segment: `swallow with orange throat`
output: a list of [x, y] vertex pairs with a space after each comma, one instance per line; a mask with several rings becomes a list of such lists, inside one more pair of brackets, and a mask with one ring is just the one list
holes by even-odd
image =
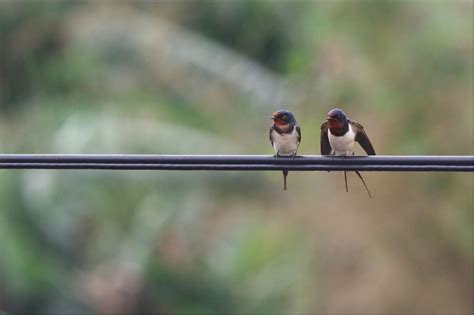
[[[274, 112], [271, 118], [272, 120], [272, 125], [269, 134], [269, 139], [276, 153], [275, 157], [277, 158], [281, 156], [288, 156], [295, 157], [301, 140], [301, 130], [297, 122], [294, 114], [285, 110], [279, 110]], [[288, 172], [287, 170], [283, 170], [283, 189], [287, 191], [287, 178]]]
[[[329, 111], [326, 122], [321, 125], [321, 130], [320, 149], [322, 155], [330, 155], [349, 156], [354, 155], [354, 148], [355, 142], [358, 142], [368, 155], [376, 155], [375, 151], [362, 125], [355, 121], [351, 121], [341, 109], [336, 108]], [[370, 198], [372, 198], [371, 194], [362, 176], [359, 171], [355, 171], [355, 172], [361, 180]], [[344, 173], [346, 192], [348, 191], [347, 176], [347, 171], [344, 171]]]

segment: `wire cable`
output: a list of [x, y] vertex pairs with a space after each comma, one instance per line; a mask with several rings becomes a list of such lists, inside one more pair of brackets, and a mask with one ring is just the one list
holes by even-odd
[[311, 155], [291, 157], [278, 157], [263, 155], [148, 155], [126, 154], [0, 154], [0, 169], [92, 169], [115, 170], [220, 170], [232, 171], [277, 170], [302, 171], [340, 171], [344, 170], [351, 171], [417, 171], [426, 172], [431, 171], [470, 172], [474, 171], [474, 156], [352, 156], [348, 157]]

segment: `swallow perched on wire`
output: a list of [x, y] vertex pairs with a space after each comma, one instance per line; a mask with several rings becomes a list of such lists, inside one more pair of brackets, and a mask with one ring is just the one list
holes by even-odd
[[[275, 157], [284, 156], [290, 156], [295, 157], [301, 140], [301, 131], [298, 125], [294, 114], [285, 110], [279, 110], [274, 112], [271, 118], [273, 122], [269, 134], [269, 139], [276, 153]], [[287, 191], [287, 186], [286, 182], [288, 171], [283, 169], [283, 174], [284, 184], [283, 189]]]
[[[368, 155], [376, 155], [375, 151], [362, 125], [347, 118], [346, 114], [340, 109], [337, 108], [330, 110], [327, 116], [327, 121], [321, 125], [321, 130], [320, 149], [322, 155], [334, 155], [347, 156], [354, 155], [354, 148], [355, 142], [358, 142]], [[368, 193], [370, 198], [372, 198], [371, 194], [362, 176], [359, 171], [355, 171], [358, 176], [361, 180]], [[347, 193], [348, 190], [347, 179], [347, 171], [344, 171], [345, 184]]]

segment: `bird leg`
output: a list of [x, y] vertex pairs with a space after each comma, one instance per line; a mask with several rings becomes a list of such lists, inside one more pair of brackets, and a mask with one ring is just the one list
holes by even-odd
[[372, 200], [372, 196], [362, 176], [359, 171], [355, 171], [358, 176], [361, 180], [368, 193], [369, 196]]

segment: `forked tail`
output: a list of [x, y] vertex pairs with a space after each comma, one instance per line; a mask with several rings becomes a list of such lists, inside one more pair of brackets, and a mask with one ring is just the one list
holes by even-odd
[[286, 191], [287, 189], [287, 181], [288, 171], [286, 170], [281, 171], [283, 172], [283, 181], [284, 185], [283, 186], [283, 190]]
[[[370, 198], [372, 199], [372, 196], [362, 176], [359, 171], [355, 171], [358, 176], [361, 180], [364, 186], [365, 187]], [[346, 184], [347, 186], [347, 183]]]
[[347, 175], [347, 171], [344, 171], [344, 175], [345, 183], [346, 192], [348, 192], [348, 188]]

